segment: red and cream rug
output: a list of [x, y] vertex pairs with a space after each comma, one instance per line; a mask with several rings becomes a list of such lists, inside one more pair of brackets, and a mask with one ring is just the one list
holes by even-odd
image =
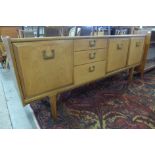
[[127, 129], [134, 129], [155, 128], [155, 70], [145, 73], [144, 80], [141, 80], [139, 76], [135, 76], [131, 84], [129, 86], [127, 83], [127, 77], [125, 73], [120, 73], [111, 77], [107, 78], [73, 90], [69, 92], [64, 93], [59, 96], [58, 103], [58, 118], [55, 122], [51, 117], [50, 106], [47, 98], [41, 101], [38, 101], [31, 104], [31, 108], [33, 109], [34, 113], [40, 127], [46, 129], [90, 129], [94, 128]]

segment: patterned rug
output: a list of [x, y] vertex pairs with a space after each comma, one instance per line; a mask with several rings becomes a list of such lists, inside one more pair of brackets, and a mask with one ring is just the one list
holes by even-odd
[[127, 81], [127, 77], [126, 73], [120, 73], [111, 77], [107, 78], [73, 90], [72, 91], [61, 94], [58, 99], [58, 119], [55, 121], [51, 118], [50, 107], [47, 97], [44, 100], [31, 103], [31, 107], [33, 110], [36, 118], [41, 128], [48, 129], [85, 129], [100, 128], [123, 129], [134, 129], [155, 128], [155, 70], [152, 71], [145, 73], [144, 80], [141, 80], [139, 75], [134, 76], [134, 80], [128, 85]]

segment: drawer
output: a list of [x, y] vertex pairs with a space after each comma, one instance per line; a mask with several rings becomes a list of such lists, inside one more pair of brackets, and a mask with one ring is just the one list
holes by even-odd
[[144, 50], [143, 48], [144, 46], [144, 38], [131, 38], [130, 48], [129, 50], [128, 65], [131, 65], [136, 64], [141, 62]]
[[117, 39], [116, 38], [112, 39], [109, 39], [108, 57], [107, 60], [108, 58], [107, 71], [109, 72], [126, 67], [128, 54], [129, 46], [129, 39], [127, 38], [121, 38]]
[[58, 88], [68, 85], [72, 84], [73, 82], [73, 41], [69, 40], [57, 40], [53, 41], [39, 41], [35, 42], [15, 43], [13, 45], [15, 55], [15, 59], [17, 63], [17, 66], [20, 78], [20, 81], [22, 85], [22, 90], [24, 94], [25, 97], [29, 97], [37, 95]]
[[74, 65], [79, 65], [93, 62], [97, 61], [106, 60], [107, 53], [107, 49], [98, 49], [96, 50], [92, 50], [84, 51], [74, 52]]
[[107, 39], [75, 39], [74, 42], [74, 51], [79, 51], [93, 49], [102, 48], [106, 48], [107, 46]]
[[105, 73], [105, 69], [106, 61], [99, 61], [101, 62], [97, 62], [84, 65], [74, 67], [74, 80], [75, 84], [79, 84], [88, 82], [99, 78], [104, 77]]

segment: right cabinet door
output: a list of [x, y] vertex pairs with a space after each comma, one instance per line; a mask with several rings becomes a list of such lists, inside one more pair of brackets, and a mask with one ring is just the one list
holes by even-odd
[[107, 72], [116, 71], [114, 70], [120, 69], [124, 67], [126, 67], [127, 61], [128, 52], [129, 46], [129, 39], [127, 38], [111, 38], [113, 39], [109, 39], [108, 57]]
[[130, 46], [129, 50], [128, 63], [126, 64], [130, 65], [137, 64], [141, 62], [143, 54], [144, 48], [143, 50], [144, 44], [144, 38], [131, 38]]

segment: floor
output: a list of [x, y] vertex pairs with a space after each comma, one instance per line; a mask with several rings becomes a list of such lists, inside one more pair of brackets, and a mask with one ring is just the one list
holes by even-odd
[[151, 46], [149, 49], [149, 50], [148, 54], [147, 59], [154, 59], [155, 57], [155, 46]]
[[155, 47], [153, 46], [151, 46], [149, 50], [147, 58], [147, 62], [145, 66], [145, 71], [149, 70], [153, 68], [154, 68], [155, 64]]
[[30, 107], [29, 105], [25, 107], [22, 106], [22, 103], [20, 98], [15, 87], [12, 79], [10, 70], [2, 69], [1, 65], [0, 68], [0, 129], [34, 129], [39, 128], [35, 119], [33, 112]]

